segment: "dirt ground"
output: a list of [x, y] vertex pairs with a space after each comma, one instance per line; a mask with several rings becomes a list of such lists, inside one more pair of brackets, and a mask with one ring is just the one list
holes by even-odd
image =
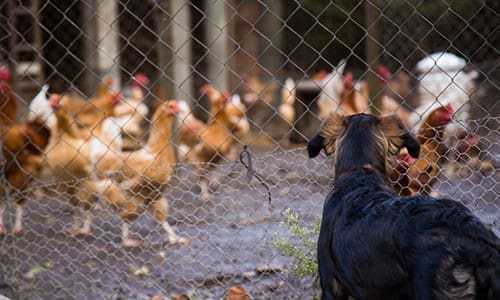
[[[101, 203], [93, 209], [93, 232], [81, 239], [64, 232], [71, 224], [72, 210], [66, 200], [67, 196], [55, 193], [49, 185], [45, 189], [50, 191], [41, 197], [31, 199], [26, 205], [25, 230], [20, 236], [0, 236], [0, 294], [15, 299], [150, 299], [153, 295], [169, 296], [187, 293], [193, 299], [222, 299], [232, 285], [242, 285], [254, 299], [312, 299], [316, 291], [312, 286], [313, 278], [297, 278], [288, 273], [293, 260], [280, 254], [272, 245], [276, 235], [289, 237], [289, 232], [279, 224], [284, 218], [284, 211], [289, 208], [301, 216], [305, 227], [313, 224], [321, 213], [323, 201], [332, 183], [329, 160], [323, 156], [313, 160], [307, 158], [303, 145], [295, 150], [273, 151], [268, 147], [252, 146], [253, 169], [263, 178], [271, 193], [271, 204], [268, 200], [267, 190], [255, 177], [248, 182], [247, 171], [240, 162], [222, 164], [210, 174], [211, 180], [220, 183], [212, 198], [203, 200], [199, 195], [199, 188], [193, 165], [179, 165], [166, 194], [171, 207], [169, 222], [180, 235], [190, 240], [189, 246], [171, 245], [164, 241], [165, 232], [147, 212], [131, 224], [131, 233], [146, 242], [144, 247], [126, 250], [121, 247], [120, 228], [121, 222], [116, 213]], [[446, 167], [434, 189], [442, 196], [462, 201], [500, 236], [500, 172], [500, 143], [497, 86], [488, 80], [485, 85], [485, 92], [474, 102], [472, 118], [480, 121], [472, 128], [481, 136], [482, 148], [481, 159], [491, 163], [490, 169], [469, 165], [451, 164]], [[12, 209], [6, 217], [8, 221], [12, 219]]]
[[[189, 246], [171, 245], [163, 241], [164, 231], [147, 212], [132, 224], [131, 231], [147, 243], [143, 248], [123, 249], [120, 243], [120, 220], [114, 212], [102, 205], [94, 208], [93, 233], [81, 239], [68, 235], [64, 230], [71, 224], [72, 208], [64, 201], [65, 195], [45, 196], [28, 202], [26, 206], [25, 229], [23, 235], [0, 237], [0, 295], [22, 299], [149, 299], [155, 295], [170, 297], [177, 294], [189, 294], [194, 299], [222, 299], [232, 285], [242, 285], [254, 299], [312, 299], [315, 291], [312, 287], [312, 278], [299, 279], [288, 274], [292, 260], [280, 254], [271, 244], [275, 235], [287, 236], [289, 232], [279, 225], [287, 208], [301, 215], [306, 226], [312, 224], [320, 214], [324, 198], [331, 184], [328, 159], [322, 156], [314, 160], [307, 159], [304, 147], [265, 155], [253, 155], [253, 166], [269, 187], [272, 196], [269, 204], [266, 188], [254, 178], [248, 184], [247, 171], [239, 162], [223, 164], [210, 177], [219, 177], [220, 184], [212, 199], [201, 199], [193, 167], [186, 165], [180, 165], [167, 193], [171, 207], [170, 222], [179, 234], [191, 240]], [[463, 201], [500, 234], [500, 203], [500, 174], [496, 173], [467, 172], [458, 170], [442, 176], [436, 188], [440, 195]], [[500, 146], [496, 144], [488, 149], [487, 155], [497, 170], [500, 163], [498, 155]], [[259, 154], [261, 149], [252, 149]]]

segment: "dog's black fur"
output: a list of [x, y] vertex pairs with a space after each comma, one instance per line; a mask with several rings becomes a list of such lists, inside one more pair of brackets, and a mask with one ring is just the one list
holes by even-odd
[[[461, 203], [447, 199], [436, 199], [428, 196], [402, 197], [396, 195], [388, 181], [386, 164], [391, 162], [390, 156], [397, 154], [389, 151], [391, 143], [399, 148], [407, 147], [411, 156], [418, 156], [419, 149], [418, 142], [401, 127], [402, 123], [393, 117], [386, 119], [363, 114], [346, 117], [334, 116], [308, 144], [309, 157], [314, 157], [323, 149], [329, 154], [334, 154], [335, 168], [335, 183], [324, 205], [323, 216], [318, 243], [318, 259], [322, 299], [398, 299], [500, 299], [500, 243], [498, 238], [488, 229]], [[381, 153], [381, 149], [386, 149], [388, 153]]]

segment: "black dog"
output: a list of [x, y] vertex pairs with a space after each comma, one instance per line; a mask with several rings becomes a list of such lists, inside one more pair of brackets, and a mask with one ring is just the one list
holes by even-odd
[[345, 117], [334, 114], [308, 145], [309, 157], [316, 157], [323, 148], [326, 154], [334, 154], [335, 174], [335, 183], [324, 205], [323, 216], [318, 243], [318, 265], [323, 299], [409, 299], [500, 299], [500, 243], [498, 238], [488, 229], [461, 203], [447, 199], [436, 199], [428, 196], [402, 197], [396, 195], [388, 181], [388, 173], [396, 155], [402, 147], [406, 147], [412, 156], [417, 157], [419, 153], [419, 145], [413, 136], [408, 133], [400, 119], [395, 116], [379, 117], [363, 114]]

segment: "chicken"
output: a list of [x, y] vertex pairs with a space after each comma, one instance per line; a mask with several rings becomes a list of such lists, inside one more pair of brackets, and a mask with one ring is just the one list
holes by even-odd
[[295, 82], [290, 78], [286, 79], [286, 80], [282, 90], [281, 97], [281, 103], [278, 109], [280, 116], [292, 126], [295, 121], [296, 114], [294, 104], [295, 106], [296, 95], [296, 91]]
[[328, 72], [324, 70], [321, 70], [315, 73], [311, 76], [311, 79], [316, 82], [320, 82], [324, 80], [328, 75]]
[[179, 110], [177, 102], [172, 100], [164, 103], [157, 108], [152, 117], [152, 126], [149, 138], [144, 148], [135, 151], [118, 153], [109, 152], [102, 158], [102, 163], [97, 170], [100, 176], [108, 176], [112, 173], [116, 173], [113, 177], [117, 184], [112, 181], [103, 181], [100, 190], [104, 193], [107, 204], [116, 210], [124, 222], [122, 228], [122, 243], [124, 247], [132, 247], [139, 246], [142, 242], [132, 239], [129, 235], [128, 222], [133, 221], [147, 208], [167, 232], [167, 240], [173, 244], [177, 243], [186, 244], [188, 240], [177, 235], [167, 220], [169, 206], [164, 194], [170, 178], [175, 169], [175, 152], [171, 140], [172, 127], [175, 120], [175, 116]]
[[342, 92], [344, 91], [343, 76], [344, 70], [346, 66], [347, 60], [341, 60], [337, 66], [338, 67], [334, 67], [333, 71], [326, 76], [320, 83], [321, 92], [317, 101], [318, 111], [318, 116], [322, 121], [328, 118], [332, 112], [336, 112], [338, 110], [341, 100]]
[[208, 122], [207, 128], [200, 133], [200, 143], [195, 146], [188, 154], [188, 160], [195, 162], [203, 162], [208, 164], [201, 165], [200, 172], [200, 182], [202, 189], [202, 194], [205, 198], [209, 198], [208, 187], [208, 182], [206, 175], [210, 169], [227, 155], [232, 146], [237, 142], [231, 130], [233, 128], [235, 119], [228, 114], [228, 110], [225, 109], [231, 97], [226, 94], [222, 94], [209, 85], [202, 86], [202, 92], [207, 95], [211, 103], [210, 113], [211, 117]]
[[[8, 184], [0, 189], [0, 195], [2, 198], [7, 195], [11, 195], [14, 200], [16, 213], [14, 226], [12, 232], [15, 234], [22, 232], [23, 228], [22, 226], [23, 206], [27, 196], [24, 192], [29, 186], [33, 178], [39, 174], [43, 158], [40, 154], [47, 145], [50, 137], [50, 131], [41, 120], [37, 119], [29, 122], [19, 124], [17, 123], [10, 126], [2, 128], [2, 155], [4, 160], [3, 171]], [[0, 235], [6, 232], [3, 225], [3, 214], [6, 204], [4, 200], [0, 200]]]
[[4, 88], [6, 82], [0, 82], [0, 98], [4, 99], [8, 98], [8, 102], [3, 102], [9, 105], [2, 107], [7, 108], [5, 116], [9, 115], [5, 123], [0, 126], [2, 151], [2, 170], [7, 181], [7, 186], [2, 182], [3, 187], [0, 190], [0, 235], [4, 234], [5, 230], [3, 222], [3, 214], [7, 204], [4, 197], [8, 196], [12, 196], [14, 200], [15, 212], [15, 222], [12, 231], [15, 235], [23, 230], [22, 224], [23, 206], [27, 195], [24, 193], [31, 183], [33, 178], [39, 174], [43, 158], [41, 154], [43, 150], [47, 145], [50, 137], [50, 129], [46, 127], [41, 119], [36, 119], [22, 123], [17, 122], [15, 112], [12, 116], [8, 114], [17, 111], [17, 98], [11, 93], [6, 94], [2, 91], [10, 91], [10, 87]]
[[177, 131], [177, 138], [179, 149], [180, 160], [183, 160], [192, 148], [200, 142], [200, 136], [203, 131], [207, 129], [207, 124], [200, 120], [196, 118], [186, 102], [181, 99], [178, 103], [179, 107], [179, 111], [178, 115], [179, 125]]
[[122, 95], [117, 92], [111, 92], [109, 88], [104, 91], [97, 92], [96, 95], [87, 101], [80, 100], [68, 94], [63, 95], [58, 104], [68, 113], [76, 119], [80, 126], [92, 129], [96, 127], [107, 117], [115, 115], [114, 108], [122, 101]]
[[479, 75], [477, 71], [472, 71], [468, 72], [464, 71], [466, 64], [466, 60], [450, 53], [444, 52], [438, 52], [430, 55], [418, 62], [415, 68], [418, 74], [418, 86], [417, 97], [419, 104], [413, 113], [409, 116], [409, 122], [410, 128], [419, 128], [422, 122], [426, 119], [430, 112], [442, 105], [450, 104], [455, 112], [453, 116], [454, 122], [450, 122], [446, 127], [444, 135], [445, 141], [450, 148], [459, 135], [464, 136], [464, 131], [468, 133], [467, 122], [469, 120], [470, 100], [471, 93], [474, 93], [477, 87], [474, 81]]
[[[396, 88], [395, 83], [397, 81], [391, 80], [392, 75], [388, 68], [384, 65], [380, 65], [376, 68], [379, 76], [381, 86], [385, 92], [382, 96], [382, 107], [381, 111], [386, 114], [393, 113], [397, 114], [403, 121], [407, 126], [410, 113], [404, 106], [392, 97], [387, 93], [388, 91], [393, 92], [395, 91], [390, 88]], [[402, 93], [404, 88], [402, 85], [398, 88], [401, 88]]]
[[[403, 70], [399, 70], [393, 74], [389, 71], [387, 67], [381, 64], [378, 69], [378, 73], [382, 75], [384, 72], [386, 75], [384, 80], [383, 78], [382, 86], [387, 87], [384, 91], [385, 95], [393, 99], [398, 103], [404, 103], [408, 107], [413, 107], [410, 100], [410, 96], [412, 92], [412, 77], [408, 73]], [[380, 69], [385, 67], [386, 71]]]
[[149, 112], [149, 108], [144, 103], [144, 99], [145, 95], [143, 90], [149, 82], [149, 80], [144, 74], [140, 73], [134, 76], [130, 88], [124, 91], [124, 98], [114, 109], [114, 114], [120, 127], [121, 127], [124, 140], [124, 149], [129, 150], [138, 148], [140, 140], [144, 134], [144, 130], [141, 126], [142, 121], [145, 119]]
[[0, 124], [6, 126], [12, 125], [16, 122], [17, 118], [17, 98], [11, 89], [11, 86], [9, 82], [10, 77], [10, 73], [5, 69], [1, 69], [0, 72]]
[[[230, 97], [230, 100], [224, 108], [229, 119], [229, 123], [232, 124], [230, 128], [233, 135], [240, 142], [250, 131], [250, 125], [249, 121], [246, 116], [246, 108], [244, 104], [243, 104], [239, 95], [235, 94]], [[231, 146], [227, 155], [226, 156], [227, 159], [233, 161], [237, 159], [238, 143], [234, 142]]]
[[453, 109], [451, 104], [439, 107], [433, 110], [419, 128], [417, 135], [417, 140], [421, 145], [420, 158], [413, 160], [403, 153], [403, 158], [399, 160], [398, 165], [390, 178], [395, 182], [394, 186], [398, 193], [405, 196], [421, 194], [428, 195], [432, 192], [432, 187], [441, 173], [441, 163], [447, 150], [443, 142], [444, 129], [451, 120], [453, 113]]
[[361, 91], [359, 91], [353, 76], [349, 71], [343, 78], [343, 82], [344, 90], [342, 91], [338, 109], [337, 113], [344, 115], [348, 115], [366, 112], [370, 111], [367, 94], [367, 90], [365, 86], [361, 85]]
[[[107, 119], [91, 131], [85, 128], [79, 128], [71, 117], [62, 107], [60, 103], [64, 97], [57, 95], [50, 95], [49, 102], [53, 108], [56, 119], [56, 129], [51, 138], [45, 152], [47, 157], [46, 162], [48, 168], [57, 179], [59, 183], [58, 187], [59, 191], [67, 194], [69, 198], [69, 202], [74, 206], [77, 211], [74, 218], [73, 227], [71, 231], [76, 235], [85, 235], [90, 233], [91, 217], [89, 210], [97, 200], [100, 193], [98, 182], [92, 177], [97, 163], [102, 159], [98, 156], [108, 152], [118, 151], [122, 148], [119, 139], [116, 135], [120, 136], [119, 131], [115, 131], [115, 137], [110, 137], [112, 130], [102, 126], [108, 124]], [[79, 215], [80, 209], [84, 211], [85, 217], [83, 224], [80, 223]]]
[[242, 95], [242, 100], [248, 109], [247, 108], [246, 114], [250, 121], [260, 129], [265, 125], [275, 112], [275, 109], [273, 105], [274, 96], [278, 86], [276, 81], [262, 82], [258, 74], [254, 74], [245, 76]]
[[[356, 83], [351, 73], [346, 73], [343, 79], [344, 91], [342, 92], [339, 107], [339, 113], [347, 115], [362, 113], [370, 113], [371, 109], [369, 99], [369, 90], [366, 82], [362, 82]], [[380, 112], [384, 114], [396, 113], [406, 125], [408, 121], [409, 111], [405, 108], [393, 98], [384, 93], [382, 96], [381, 101], [382, 106]], [[387, 68], [381, 65], [378, 69], [378, 74], [380, 79], [380, 83], [383, 88], [385, 88], [391, 76], [391, 74]]]
[[44, 84], [38, 93], [31, 101], [29, 105], [27, 119], [29, 120], [33, 120], [37, 118], [41, 118], [51, 130], [55, 130], [56, 122], [56, 118], [50, 105], [47, 95], [49, 88], [49, 84]]

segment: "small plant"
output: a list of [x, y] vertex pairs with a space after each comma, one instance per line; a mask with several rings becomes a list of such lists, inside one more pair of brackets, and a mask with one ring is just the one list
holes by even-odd
[[296, 262], [292, 266], [291, 274], [303, 278], [308, 276], [315, 277], [317, 276], [317, 265], [316, 252], [317, 238], [319, 234], [320, 222], [320, 217], [310, 226], [304, 226], [302, 219], [303, 219], [299, 214], [292, 212], [289, 208], [284, 212], [285, 218], [280, 224], [280, 226], [289, 231], [291, 235], [290, 237], [280, 237], [278, 233], [275, 232], [273, 246], [283, 255], [289, 257], [294, 258]]

